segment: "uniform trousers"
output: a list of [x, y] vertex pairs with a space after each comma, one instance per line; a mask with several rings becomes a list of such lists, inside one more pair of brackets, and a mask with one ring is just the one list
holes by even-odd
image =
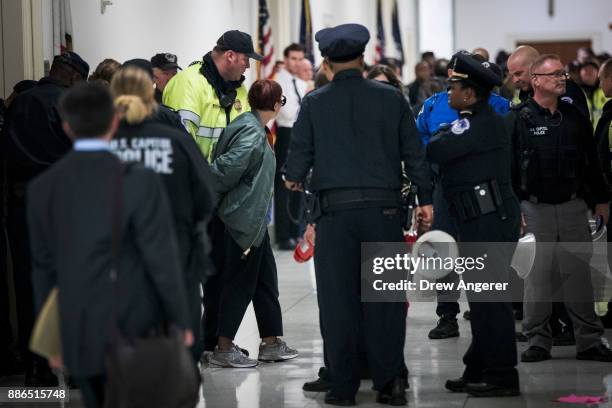
[[243, 249], [226, 233], [226, 261], [222, 277], [223, 284], [219, 304], [219, 322], [218, 335], [229, 338], [234, 339], [249, 304], [252, 300], [260, 337], [283, 336], [282, 316], [279, 302], [278, 282], [276, 265], [267, 231], [259, 247], [252, 248], [249, 254], [243, 257]]
[[404, 302], [361, 302], [361, 242], [399, 242], [403, 240], [398, 209], [367, 208], [326, 212], [317, 222], [315, 268], [322, 335], [329, 369], [332, 394], [339, 398], [353, 398], [359, 388], [361, 360], [364, 349], [370, 374], [376, 390], [380, 390], [389, 382], [405, 373], [403, 352], [405, 340], [406, 316], [406, 307]]
[[204, 310], [202, 316], [202, 333], [204, 344], [204, 350], [209, 351], [213, 351], [218, 342], [217, 332], [218, 328], [219, 301], [223, 285], [222, 277], [222, 273], [225, 267], [225, 245], [226, 241], [225, 230], [225, 225], [217, 216], [213, 216], [210, 221], [208, 227], [208, 231], [212, 247], [210, 256], [213, 265], [215, 269], [215, 273], [211, 276], [206, 271], [202, 271], [203, 297], [202, 301]]
[[[511, 301], [491, 302], [491, 295], [483, 292], [479, 294], [468, 290], [467, 295], [471, 315], [470, 322], [472, 333], [472, 341], [463, 358], [465, 369], [463, 377], [472, 382], [484, 381], [490, 384], [513, 388], [518, 387], [517, 356], [514, 319]], [[509, 218], [502, 220], [497, 212], [485, 215], [473, 220], [458, 223], [458, 237], [460, 242], [492, 243], [485, 246], [472, 244], [460, 245], [461, 257], [478, 257], [483, 255], [481, 248], [486, 248], [487, 259], [485, 269], [480, 272], [473, 271], [465, 272], [462, 276], [465, 282], [485, 282], [490, 281], [509, 282], [509, 272], [511, 260], [519, 235], [520, 221], [518, 203], [514, 197], [503, 202]]]
[[[455, 221], [451, 216], [448, 209], [448, 205], [444, 197], [441, 183], [437, 182], [434, 191], [434, 207], [435, 211], [434, 220], [432, 227], [433, 230], [440, 230], [449, 234], [456, 239], [457, 237], [457, 227]], [[437, 290], [437, 303], [436, 314], [440, 317], [455, 318], [460, 311], [458, 300], [460, 296], [460, 290], [454, 289], [450, 290]], [[455, 288], [458, 281], [458, 275], [453, 272], [436, 281], [442, 283], [453, 283], [453, 288]]]
[[[583, 351], [600, 344], [604, 329], [594, 310], [594, 300], [590, 264], [592, 253], [584, 248], [591, 248], [590, 244], [580, 245], [580, 251], [576, 251], [573, 244], [563, 245], [564, 242], [569, 243], [591, 242], [586, 203], [581, 199], [575, 199], [557, 205], [522, 201], [521, 206], [527, 225], [527, 231], [534, 234], [538, 243], [534, 268], [525, 280], [525, 307], [523, 325], [524, 334], [528, 337], [530, 346], [537, 346], [550, 351], [552, 344], [552, 335], [549, 321], [551, 316], [551, 302], [554, 297], [562, 296], [569, 316], [573, 324], [577, 351]], [[558, 295], [553, 285], [553, 257], [557, 261], [560, 277]]]
[[[276, 158], [276, 166], [274, 200], [274, 214], [275, 236], [276, 242], [283, 242], [292, 239], [297, 239], [300, 235], [300, 225], [303, 211], [302, 198], [302, 193], [298, 192], [294, 192], [286, 189], [281, 174], [281, 169], [286, 163], [292, 132], [292, 128], [284, 127], [278, 127], [274, 149]], [[296, 219], [291, 221], [290, 215]]]

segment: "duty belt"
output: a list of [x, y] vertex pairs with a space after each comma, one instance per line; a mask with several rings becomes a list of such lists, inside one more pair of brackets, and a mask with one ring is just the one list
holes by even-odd
[[330, 211], [346, 209], [373, 208], [374, 207], [399, 207], [401, 203], [401, 195], [399, 191], [384, 189], [336, 189], [332, 190], [325, 190], [320, 193], [320, 202], [322, 211]]
[[503, 202], [505, 198], [512, 197], [511, 189], [507, 188], [508, 192], [504, 196], [499, 186], [495, 180], [490, 180], [477, 184], [470, 189], [452, 194], [448, 200], [450, 204], [451, 213], [455, 216], [462, 222], [479, 218], [479, 217], [496, 212], [502, 220], [508, 219]]
[[548, 204], [555, 205], [564, 203], [570, 201], [575, 200], [579, 196], [575, 193], [571, 194], [561, 198], [555, 199], [542, 198], [532, 194], [530, 194], [526, 201], [536, 204]]

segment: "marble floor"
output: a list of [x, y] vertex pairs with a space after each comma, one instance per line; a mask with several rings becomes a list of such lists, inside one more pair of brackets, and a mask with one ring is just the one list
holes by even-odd
[[[460, 318], [460, 338], [430, 341], [426, 335], [436, 322], [434, 302], [411, 303], [408, 316], [405, 355], [410, 374], [409, 407], [515, 408], [572, 407], [586, 405], [564, 404], [553, 402], [558, 397], [570, 395], [604, 395], [603, 378], [612, 372], [612, 364], [576, 361], [574, 347], [555, 347], [552, 352], [553, 359], [545, 362], [519, 365], [522, 394], [519, 398], [478, 399], [448, 392], [442, 387], [446, 379], [459, 376], [462, 371], [461, 357], [469, 343], [471, 334], [468, 322]], [[198, 408], [233, 408], [313, 407], [324, 406], [324, 393], [310, 393], [302, 391], [302, 383], [314, 379], [323, 360], [321, 339], [319, 334], [314, 273], [312, 264], [296, 264], [290, 252], [276, 252], [279, 274], [280, 300], [283, 312], [285, 339], [289, 345], [298, 349], [301, 356], [288, 362], [263, 364], [253, 369], [233, 369], [202, 367], [203, 380], [202, 395]], [[252, 308], [248, 309], [235, 341], [253, 356], [257, 355], [259, 342], [257, 328]], [[376, 403], [371, 381], [363, 381], [356, 399], [359, 407], [382, 407]], [[78, 390], [71, 393], [71, 401], [66, 407], [81, 407]], [[519, 352], [525, 349], [524, 343], [519, 343]], [[612, 404], [599, 406], [612, 408]], [[608, 331], [608, 339], [612, 334]]]

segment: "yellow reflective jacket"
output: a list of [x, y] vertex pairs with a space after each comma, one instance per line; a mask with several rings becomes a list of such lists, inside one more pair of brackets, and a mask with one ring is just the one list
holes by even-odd
[[606, 98], [601, 88], [597, 88], [594, 92], [591, 99], [585, 91], [585, 95], [593, 127], [595, 129], [600, 118], [602, 114], [603, 107], [610, 98]]
[[[166, 86], [163, 93], [163, 104], [169, 107], [178, 113], [184, 126], [194, 138], [204, 156], [211, 163], [213, 150], [222, 132], [227, 125], [226, 111], [220, 106], [219, 100], [212, 85], [208, 81], [200, 72], [201, 62], [187, 67], [172, 78]], [[250, 110], [247, 97], [247, 91], [244, 84], [237, 90], [237, 96], [230, 112], [230, 122], [241, 114]]]

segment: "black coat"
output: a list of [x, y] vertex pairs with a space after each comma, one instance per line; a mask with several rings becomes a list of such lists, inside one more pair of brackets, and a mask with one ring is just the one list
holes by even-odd
[[[33, 283], [36, 306], [38, 311], [53, 287], [58, 286], [63, 356], [65, 365], [74, 376], [93, 376], [104, 372], [104, 354], [112, 339], [113, 314], [112, 309], [114, 298], [109, 273], [111, 262], [112, 206], [118, 161], [112, 153], [103, 151], [90, 152], [71, 152], [50, 169], [31, 182], [28, 188], [28, 218], [33, 264]], [[177, 245], [167, 197], [161, 182], [156, 174], [138, 165], [124, 166], [123, 201], [121, 225], [122, 238], [118, 271], [118, 307], [121, 331], [128, 336], [142, 336], [165, 320], [184, 328], [189, 327], [184, 285], [180, 275]]]
[[346, 188], [362, 189], [369, 188], [400, 190], [402, 183], [402, 172], [401, 163], [404, 162], [406, 174], [419, 188], [419, 203], [431, 205], [431, 178], [429, 165], [425, 162], [425, 155], [410, 107], [403, 94], [391, 86], [363, 78], [360, 71], [352, 69], [338, 72], [330, 84], [312, 92], [304, 97], [298, 117], [294, 125], [287, 164], [286, 179], [302, 182], [309, 170], [313, 167], [312, 189], [318, 191]]
[[204, 248], [198, 245], [203, 244], [201, 234], [205, 233], [205, 224], [212, 214], [214, 201], [211, 186], [211, 174], [208, 162], [202, 155], [191, 135], [183, 131], [169, 127], [155, 119], [136, 125], [130, 125], [123, 122], [111, 142], [111, 148], [125, 161], [136, 161], [160, 174], [166, 187], [175, 224], [183, 272], [199, 273], [203, 267], [201, 253]]
[[605, 175], [606, 175], [609, 186], [612, 186], [612, 156], [610, 153], [610, 139], [612, 136], [612, 99], [604, 105], [602, 115], [598, 123], [594, 134], [596, 142], [598, 146], [598, 152], [602, 168]]
[[45, 76], [35, 87], [17, 96], [6, 113], [4, 131], [2, 143], [2, 149], [7, 158], [10, 181], [27, 182], [54, 163], [70, 150], [72, 143], [62, 129], [61, 119], [57, 110], [57, 104], [61, 94], [68, 89], [62, 82]]

